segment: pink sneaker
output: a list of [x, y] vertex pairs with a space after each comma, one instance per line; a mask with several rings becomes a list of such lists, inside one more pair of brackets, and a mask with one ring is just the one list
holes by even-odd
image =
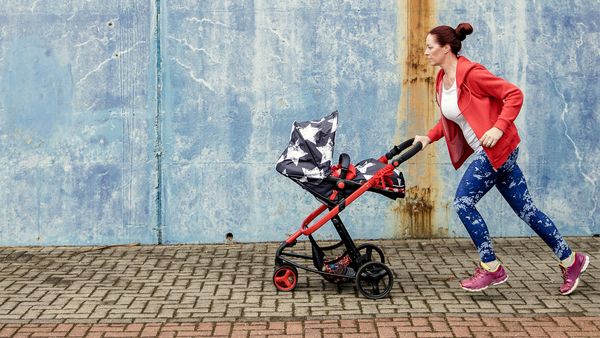
[[473, 292], [485, 290], [487, 288], [491, 285], [498, 285], [503, 283], [509, 278], [503, 267], [501, 264], [495, 272], [490, 272], [479, 266], [476, 269], [473, 276], [460, 282], [461, 287], [465, 290]]
[[577, 288], [581, 274], [587, 269], [589, 262], [589, 257], [583, 254], [579, 253], [575, 253], [575, 260], [573, 264], [569, 267], [565, 267], [560, 264], [563, 276], [564, 282], [560, 288], [560, 293], [563, 295], [567, 295], [573, 292]]

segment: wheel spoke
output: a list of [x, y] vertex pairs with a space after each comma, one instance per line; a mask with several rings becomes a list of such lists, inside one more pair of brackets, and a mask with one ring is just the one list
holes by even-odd
[[275, 272], [273, 277], [273, 281], [275, 285], [279, 290], [286, 291], [290, 291], [295, 287], [297, 275], [296, 274], [297, 272], [291, 267], [282, 267]]
[[373, 295], [379, 295], [380, 293], [380, 292], [379, 288], [378, 283], [373, 283], [375, 284], [372, 284]]

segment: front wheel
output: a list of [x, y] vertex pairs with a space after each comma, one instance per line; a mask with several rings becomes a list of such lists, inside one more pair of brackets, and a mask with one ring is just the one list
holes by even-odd
[[378, 262], [369, 262], [362, 265], [359, 269], [356, 275], [356, 285], [361, 294], [370, 299], [380, 299], [386, 297], [391, 291], [393, 284], [393, 275], [391, 270], [385, 264]]
[[273, 276], [273, 282], [276, 288], [281, 291], [291, 291], [295, 288], [297, 283], [298, 275], [297, 269], [293, 266], [289, 265], [282, 265], [277, 267], [276, 266]]

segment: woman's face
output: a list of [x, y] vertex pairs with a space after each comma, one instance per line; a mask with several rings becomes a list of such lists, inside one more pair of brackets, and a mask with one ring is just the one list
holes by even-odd
[[434, 35], [428, 34], [426, 38], [426, 45], [424, 54], [425, 54], [430, 64], [434, 66], [438, 66], [442, 64], [449, 50], [449, 46], [440, 46], [436, 39]]

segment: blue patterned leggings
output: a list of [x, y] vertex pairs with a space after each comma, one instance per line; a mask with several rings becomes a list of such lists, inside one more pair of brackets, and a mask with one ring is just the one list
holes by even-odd
[[528, 190], [524, 176], [516, 162], [518, 155], [518, 147], [510, 156], [508, 160], [495, 172], [484, 151], [478, 152], [462, 178], [458, 187], [454, 201], [454, 206], [461, 220], [465, 226], [478, 250], [482, 262], [489, 262], [496, 259], [487, 225], [475, 207], [476, 203], [494, 186], [495, 186], [517, 215], [535, 231], [553, 251], [556, 256], [561, 260], [565, 259], [571, 255], [571, 250], [552, 221], [534, 205]]

